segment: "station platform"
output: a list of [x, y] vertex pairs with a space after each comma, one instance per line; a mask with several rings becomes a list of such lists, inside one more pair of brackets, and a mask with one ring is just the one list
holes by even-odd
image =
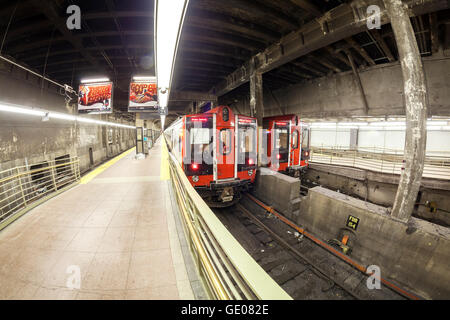
[[161, 159], [161, 138], [143, 161], [135, 159], [135, 152], [131, 151], [101, 166], [83, 178], [80, 184], [35, 208], [0, 232], [0, 299], [194, 299], [193, 293], [181, 247], [170, 197], [168, 171]]

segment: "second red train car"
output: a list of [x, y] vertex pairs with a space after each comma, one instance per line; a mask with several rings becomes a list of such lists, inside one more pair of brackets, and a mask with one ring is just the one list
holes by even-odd
[[307, 126], [300, 122], [298, 116], [294, 115], [283, 115], [263, 118], [263, 128], [265, 136], [264, 146], [267, 157], [268, 165], [272, 170], [286, 172], [291, 175], [298, 176], [300, 172], [308, 166], [308, 161], [310, 156], [309, 139], [309, 131]]

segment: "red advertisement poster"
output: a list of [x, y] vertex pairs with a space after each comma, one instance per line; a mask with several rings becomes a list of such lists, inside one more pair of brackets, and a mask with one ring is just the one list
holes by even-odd
[[95, 114], [102, 113], [112, 113], [112, 82], [106, 82], [104, 83], [98, 83], [82, 84], [79, 86], [78, 99], [78, 112], [81, 113]]
[[158, 112], [158, 101], [156, 80], [146, 80], [144, 81], [133, 81], [130, 83], [129, 98], [129, 102], [128, 111], [131, 112], [152, 112], [150, 111]]

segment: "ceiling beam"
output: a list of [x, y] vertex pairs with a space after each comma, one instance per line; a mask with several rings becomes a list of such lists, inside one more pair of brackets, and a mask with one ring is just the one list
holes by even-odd
[[317, 76], [322, 77], [320, 76], [325, 76], [326, 74], [320, 70], [316, 69], [318, 68], [311, 67], [310, 65], [303, 63], [305, 62], [296, 61], [292, 61], [291, 63], [303, 69], [308, 71], [314, 75]]
[[[115, 31], [107, 31], [87, 33], [78, 34], [72, 37], [82, 43], [82, 39], [95, 37], [96, 38], [102, 37], [117, 36], [123, 35], [123, 37], [130, 35], [140, 35], [149, 37], [153, 36], [153, 32], [149, 31], [137, 30], [126, 30], [121, 32]], [[16, 41], [15, 44], [10, 44], [8, 52], [11, 54], [15, 54], [32, 50], [48, 46], [48, 37], [47, 39], [39, 40], [24, 44], [22, 41]], [[58, 42], [69, 41], [64, 35], [59, 37], [55, 37], [52, 41], [54, 43]], [[128, 48], [128, 44], [122, 44], [122, 48], [125, 50]]]
[[317, 54], [310, 54], [310, 56], [312, 56], [315, 61], [316, 61], [327, 68], [337, 73], [342, 72], [342, 70], [330, 61], [327, 59]]
[[89, 52], [85, 50], [81, 39], [75, 36], [67, 27], [65, 22], [63, 22], [58, 13], [59, 11], [54, 2], [52, 1], [47, 1], [33, 0], [32, 4], [35, 9], [45, 15], [49, 20], [53, 22], [57, 30], [62, 33], [65, 38], [74, 48], [77, 51], [93, 66], [99, 69], [106, 69], [98, 64], [97, 60], [93, 58]]
[[325, 49], [330, 55], [339, 60], [348, 66], [351, 67], [349, 61], [342, 53], [335, 50], [330, 46], [326, 46]]
[[171, 91], [169, 101], [217, 101], [217, 96], [211, 94], [206, 92], [184, 91]]
[[209, 10], [213, 9], [224, 12], [233, 16], [246, 16], [246, 20], [254, 22], [259, 19], [270, 21], [270, 23], [278, 26], [286, 30], [292, 30], [298, 28], [298, 24], [296, 20], [278, 11], [253, 1], [229, 0], [225, 1], [209, 0], [199, 0], [191, 2], [193, 7]]
[[271, 42], [275, 41], [279, 38], [279, 34], [268, 28], [257, 24], [234, 17], [214, 12], [209, 12], [205, 10], [196, 9], [191, 11], [186, 17], [185, 25], [197, 27], [210, 30], [242, 35], [244, 34], [249, 37]]
[[321, 9], [309, 1], [307, 0], [290, 0], [290, 1], [302, 9], [310, 14], [315, 17], [320, 17], [322, 14]]
[[439, 38], [438, 34], [439, 28], [437, 14], [438, 13], [434, 12], [429, 14], [430, 33], [431, 39], [431, 51], [433, 54], [438, 52], [439, 48]]
[[345, 39], [345, 41], [355, 50], [370, 64], [368, 65], [373, 65], [377, 64], [375, 62], [366, 51], [366, 50], [357, 43], [353, 38], [350, 37]]
[[[242, 66], [237, 69], [232, 73], [223, 81], [217, 84], [211, 91], [220, 96], [228, 92], [249, 81], [249, 71], [252, 64], [254, 64], [257, 71], [263, 73], [267, 72], [299, 57], [331, 44], [337, 41], [350, 37], [367, 29], [367, 6], [375, 4], [381, 8], [381, 24], [385, 24], [389, 22], [384, 6], [381, 0], [366, 1], [354, 0], [349, 3], [344, 3], [329, 11], [321, 17], [309, 22], [299, 29], [283, 37], [276, 43], [271, 45], [251, 58]], [[421, 1], [407, 0], [406, 2], [410, 7], [410, 15], [423, 14], [440, 10], [446, 9], [450, 6], [447, 0], [425, 0]]]
[[[19, 59], [19, 55], [17, 60], [26, 61], [30, 61], [47, 57], [47, 52], [43, 52], [38, 54], [21, 54]], [[84, 50], [87, 51], [110, 50], [116, 49], [120, 50], [124, 47], [120, 45], [104, 45], [106, 46], [90, 47], [85, 47]], [[78, 53], [79, 51], [75, 49], [70, 49], [54, 50], [49, 52], [49, 56], [62, 55], [67, 55], [73, 53]], [[128, 48], [143, 49], [149, 50], [153, 50], [152, 44], [132, 44], [128, 46]]]
[[203, 42], [209, 44], [216, 44], [220, 45], [231, 46], [245, 49], [251, 51], [260, 49], [264, 47], [264, 43], [249, 39], [242, 36], [235, 36], [219, 32], [203, 32], [198, 28], [184, 28], [182, 36], [183, 41], [189, 41]]
[[369, 31], [371, 32], [370, 33], [373, 37], [379, 46], [390, 62], [396, 61], [389, 47], [377, 29], [373, 29]]

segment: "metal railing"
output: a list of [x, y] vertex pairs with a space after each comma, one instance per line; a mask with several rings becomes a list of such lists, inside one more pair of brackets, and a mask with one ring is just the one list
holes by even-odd
[[[172, 187], [174, 191], [181, 217], [182, 222], [191, 253], [198, 269], [198, 273], [210, 298], [223, 300], [236, 299], [246, 299], [250, 300], [259, 299], [292, 299], [256, 262], [228, 231], [190, 184], [181, 167], [173, 155], [168, 152], [168, 158]], [[162, 147], [167, 149], [167, 143]], [[163, 143], [166, 143], [164, 138]]]
[[[310, 162], [353, 167], [384, 173], [395, 174], [401, 174], [405, 164], [403, 154], [403, 150], [398, 150], [374, 148], [370, 148], [346, 149], [338, 147], [311, 147]], [[423, 177], [450, 180], [450, 151], [448, 155], [444, 152], [430, 152], [427, 153], [424, 165]]]
[[21, 166], [5, 170], [0, 172], [0, 230], [8, 224], [8, 220], [15, 218], [16, 214], [31, 206], [40, 200], [80, 180], [80, 174], [79, 161], [77, 157], [68, 158], [35, 164], [30, 166]]

